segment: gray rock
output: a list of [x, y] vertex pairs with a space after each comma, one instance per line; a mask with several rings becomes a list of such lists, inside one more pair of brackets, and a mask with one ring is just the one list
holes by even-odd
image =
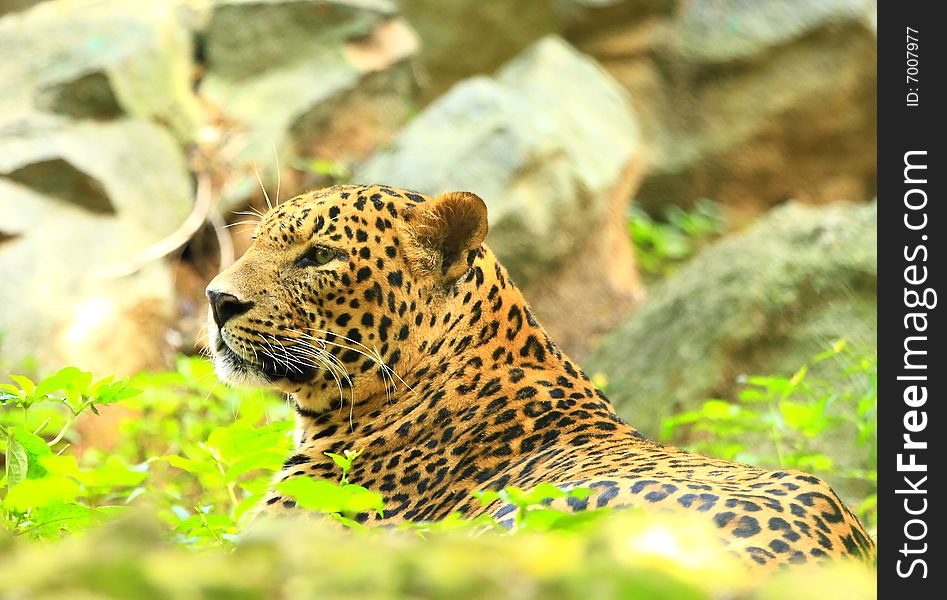
[[843, 26], [863, 18], [871, 4], [870, 0], [698, 0], [687, 4], [679, 15], [674, 43], [680, 59], [696, 63], [722, 63], [752, 58], [771, 49], [794, 41], [825, 27]]
[[0, 55], [16, 59], [0, 61], [0, 104], [7, 110], [38, 110], [83, 119], [112, 119], [123, 115], [148, 119], [167, 125], [182, 142], [190, 140], [202, 117], [191, 88], [193, 72], [191, 34], [186, 25], [184, 0], [161, 0], [157, 2], [135, 3], [113, 0], [93, 2], [86, 0], [59, 0], [41, 3], [25, 12], [9, 14], [0, 19]]
[[[101, 375], [159, 366], [153, 358], [167, 348], [161, 328], [141, 326], [164, 318], [172, 306], [173, 286], [167, 266], [157, 261], [132, 276], [117, 278], [101, 276], [103, 270], [128, 260], [176, 229], [191, 211], [193, 200], [187, 165], [175, 139], [162, 128], [145, 121], [121, 119], [106, 123], [89, 122], [77, 123], [51, 115], [23, 114], [0, 122], [0, 282], [2, 356], [11, 365], [32, 356], [44, 370], [70, 364], [96, 369]], [[90, 336], [110, 342], [89, 347]]]
[[304, 62], [310, 58], [339, 53], [341, 47], [348, 41], [369, 35], [382, 21], [397, 16], [396, 6], [390, 0], [215, 0], [205, 32], [205, 45], [208, 74], [232, 81], [237, 81]]
[[31, 7], [36, 4], [44, 0], [0, 0], [0, 16], [6, 13], [21, 11]]
[[465, 189], [481, 196], [488, 205], [490, 224], [488, 242], [521, 288], [553, 338], [572, 356], [581, 356], [590, 343], [628, 311], [641, 292], [625, 223], [626, 207], [640, 176], [637, 125], [627, 96], [596, 64], [556, 37], [541, 40], [499, 71], [494, 78], [476, 77], [463, 81], [417, 116], [389, 146], [376, 153], [353, 174], [356, 181], [385, 183], [433, 194]]
[[422, 43], [421, 63], [427, 76], [423, 97], [429, 101], [438, 97], [458, 81], [476, 75], [492, 72], [543, 36], [558, 32], [558, 19], [550, 0], [476, 0], [398, 0], [405, 17], [418, 32]]
[[672, 15], [680, 0], [552, 0], [552, 4], [564, 28], [570, 33], [574, 33], [578, 31], [595, 29], [599, 30], [606, 29], [625, 19], [638, 19], [654, 14]]
[[817, 203], [844, 199], [862, 202], [874, 196], [876, 133], [876, 41], [872, 19], [874, 0], [699, 0], [692, 2], [559, 0], [573, 10], [565, 32], [578, 48], [596, 58], [635, 97], [649, 156], [649, 169], [635, 200], [650, 210], [666, 204], [686, 205], [706, 196], [724, 203], [733, 221], [745, 222], [788, 198]]
[[221, 0], [214, 4], [204, 33], [208, 69], [199, 89], [203, 98], [218, 108], [230, 126], [231, 136], [222, 152], [228, 155], [238, 173], [222, 189], [222, 208], [233, 208], [259, 189], [255, 171], [259, 172], [268, 188], [276, 187], [276, 160], [283, 166], [296, 166], [300, 159], [323, 159], [342, 164], [363, 159], [380, 143], [390, 138], [402, 124], [412, 108], [417, 89], [412, 60], [418, 45], [414, 32], [398, 18], [394, 4], [384, 0]]
[[520, 285], [527, 285], [581, 246], [598, 225], [608, 205], [610, 192], [636, 152], [638, 130], [626, 94], [594, 63], [557, 38], [545, 38], [498, 72], [495, 78], [477, 77], [464, 81], [427, 108], [399, 134], [395, 141], [365, 162], [355, 173], [356, 181], [382, 182], [431, 194], [461, 189], [479, 194], [488, 205], [491, 225], [488, 241]]
[[604, 373], [608, 379], [608, 395], [622, 414], [649, 436], [657, 436], [661, 420], [676, 412], [694, 409], [708, 398], [734, 398], [737, 375], [790, 375], [841, 337], [860, 349], [873, 349], [876, 338], [876, 227], [877, 205], [841, 204], [815, 208], [792, 203], [774, 210], [750, 229], [717, 242], [657, 287], [621, 326], [604, 338], [585, 363], [588, 373]]

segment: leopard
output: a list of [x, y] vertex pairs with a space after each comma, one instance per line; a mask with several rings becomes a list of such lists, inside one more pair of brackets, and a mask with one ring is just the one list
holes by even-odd
[[[589, 495], [570, 494], [547, 503], [566, 512], [626, 507], [683, 513], [711, 524], [726, 549], [748, 567], [761, 570], [843, 558], [872, 562], [876, 545], [858, 519], [826, 482], [808, 473], [789, 469], [771, 470], [701, 455], [654, 441], [621, 418], [605, 395], [548, 335], [521, 292], [485, 242], [488, 231], [487, 205], [476, 193], [456, 192], [431, 195], [384, 185], [345, 184], [314, 190], [279, 203], [260, 216], [247, 251], [208, 284], [208, 343], [217, 374], [227, 383], [275, 388], [285, 394], [295, 411], [294, 448], [274, 482], [303, 478], [338, 480], [338, 467], [329, 454], [362, 452], [346, 479], [382, 495], [385, 510], [360, 512], [354, 520], [370, 526], [439, 521], [457, 512], [472, 519], [484, 514], [511, 528], [517, 507], [501, 499], [480, 503], [474, 493], [551, 483], [563, 490], [583, 489]], [[306, 512], [274, 485], [261, 502], [260, 514]]]

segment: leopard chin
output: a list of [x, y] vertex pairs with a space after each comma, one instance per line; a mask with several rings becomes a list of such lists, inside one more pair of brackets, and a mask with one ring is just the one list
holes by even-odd
[[273, 381], [265, 376], [259, 369], [238, 355], [220, 340], [212, 345], [211, 354], [215, 372], [220, 380], [229, 384], [237, 386], [264, 387], [269, 387], [273, 385]]
[[210, 343], [211, 355], [217, 375], [223, 381], [232, 385], [256, 387], [272, 387], [282, 382], [300, 384], [313, 381], [319, 369], [314, 365], [294, 358], [291, 362], [266, 355], [259, 356], [255, 361], [241, 355], [225, 341], [223, 333], [211, 328]]

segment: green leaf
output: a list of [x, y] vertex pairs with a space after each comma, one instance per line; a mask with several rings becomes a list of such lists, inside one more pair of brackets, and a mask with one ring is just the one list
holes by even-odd
[[264, 492], [263, 493], [250, 494], [243, 498], [235, 508], [233, 512], [233, 517], [234, 521], [238, 521], [246, 514], [257, 506], [259, 502], [261, 502], [265, 496]]
[[228, 515], [217, 513], [208, 513], [203, 511], [190, 516], [179, 523], [175, 529], [175, 532], [192, 532], [195, 530], [206, 528], [216, 531], [222, 530], [226, 531], [236, 527], [233, 521]]
[[221, 459], [229, 463], [264, 450], [282, 448], [282, 437], [279, 433], [268, 427], [253, 427], [241, 423], [237, 423], [228, 427], [221, 427], [214, 430], [208, 438], [207, 445], [217, 451]]
[[26, 528], [27, 532], [38, 537], [45, 538], [56, 537], [65, 533], [74, 533], [86, 529], [92, 521], [97, 511], [86, 506], [73, 503], [57, 503], [38, 508], [30, 513], [30, 525]]
[[370, 528], [363, 524], [358, 522], [353, 519], [343, 516], [338, 513], [332, 513], [330, 516], [333, 520], [353, 530], [369, 533]]
[[570, 493], [561, 489], [555, 485], [550, 483], [541, 483], [528, 491], [524, 491], [514, 486], [511, 486], [504, 489], [503, 493], [510, 502], [520, 507], [524, 507], [543, 504], [547, 501], [559, 498], [569, 497]]
[[34, 480], [28, 479], [22, 481], [11, 489], [4, 501], [5, 505], [16, 512], [25, 512], [32, 508], [37, 508], [62, 503], [71, 503], [80, 493], [79, 485], [74, 481], [68, 478], [60, 476], [52, 476]]
[[[26, 479], [29, 469], [29, 461], [28, 454], [25, 447], [12, 434], [8, 436], [6, 457], [5, 457], [7, 485], [12, 489]], [[9, 505], [9, 496], [7, 502]]]
[[705, 419], [715, 420], [716, 419], [723, 419], [737, 415], [740, 411], [739, 406], [720, 400], [707, 400], [702, 406], [700, 410], [701, 416]]
[[21, 388], [15, 385], [7, 383], [0, 383], [0, 390], [6, 390], [14, 395], [19, 396], [20, 392], [22, 391]]
[[780, 413], [787, 425], [791, 428], [797, 430], [801, 430], [807, 427], [813, 420], [816, 416], [814, 413], [814, 408], [810, 405], [785, 401], [779, 404]]
[[187, 357], [183, 356], [178, 359], [176, 367], [179, 374], [189, 383], [207, 382], [211, 386], [215, 386], [217, 380], [212, 362], [200, 357]]
[[199, 474], [206, 474], [216, 472], [214, 465], [207, 462], [202, 462], [187, 458], [175, 455], [167, 455], [159, 458], [175, 467], [190, 473]]
[[357, 513], [374, 509], [382, 512], [384, 504], [382, 495], [357, 485], [347, 485], [341, 486], [329, 481], [312, 479], [307, 477], [299, 477], [278, 483], [276, 487], [279, 492], [295, 499], [298, 506], [307, 509], [327, 513]]
[[68, 477], [78, 478], [80, 473], [77, 460], [75, 456], [67, 454], [61, 455], [50, 454], [41, 458], [42, 465], [47, 471], [53, 475]]
[[328, 452], [324, 452], [324, 454], [332, 459], [336, 465], [342, 469], [343, 473], [347, 473], [350, 469], [352, 464], [352, 459], [345, 456], [334, 453]]
[[28, 463], [28, 469], [26, 477], [30, 479], [36, 479], [45, 476], [46, 470], [42, 464], [41, 459], [52, 454], [52, 453], [44, 439], [21, 427], [11, 427], [10, 430], [14, 440], [19, 443], [27, 455]]
[[798, 456], [796, 463], [797, 468], [819, 472], [827, 472], [834, 468], [834, 462], [832, 458], [823, 454], [809, 454]]
[[95, 396], [97, 404], [106, 405], [112, 404], [141, 394], [141, 390], [133, 388], [127, 387], [125, 383], [120, 381], [112, 383], [108, 381], [112, 378], [107, 378], [91, 386], [91, 393]]
[[134, 487], [142, 483], [147, 478], [147, 473], [128, 466], [120, 457], [112, 455], [102, 464], [93, 468], [79, 470], [76, 476], [80, 482], [87, 487], [110, 490], [113, 488]]
[[45, 396], [57, 391], [63, 390], [67, 387], [81, 375], [82, 371], [75, 367], [66, 367], [53, 375], [45, 379], [38, 384], [36, 388], [36, 395], [41, 396]]
[[36, 386], [32, 380], [27, 377], [19, 375], [9, 375], [9, 378], [15, 382], [16, 382], [27, 396], [33, 396], [36, 389]]
[[[519, 522], [519, 526], [526, 530], [537, 531], [549, 531], [555, 529], [564, 529], [563, 523], [569, 520], [572, 515], [558, 510], [550, 509], [533, 509], [525, 513]], [[586, 511], [590, 514], [595, 511]]]
[[282, 453], [271, 451], [263, 451], [243, 458], [231, 465], [225, 472], [224, 481], [228, 483], [234, 481], [249, 472], [262, 469], [268, 471], [275, 472], [281, 467], [284, 461], [285, 455]]
[[492, 490], [481, 490], [472, 492], [472, 494], [482, 505], [487, 505], [502, 498], [499, 492]]
[[574, 498], [582, 500], [587, 498], [594, 494], [594, 489], [578, 487], [572, 489], [567, 492], [568, 497]]

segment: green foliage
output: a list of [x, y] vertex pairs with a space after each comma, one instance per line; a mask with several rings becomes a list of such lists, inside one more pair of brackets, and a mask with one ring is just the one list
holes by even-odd
[[[716, 399], [707, 400], [698, 409], [678, 414], [663, 421], [661, 436], [666, 441], [685, 441], [688, 448], [698, 452], [760, 466], [810, 471], [830, 480], [845, 478], [863, 481], [865, 489], [871, 490], [856, 508], [864, 522], [871, 528], [876, 525], [877, 449], [877, 368], [875, 354], [863, 355], [852, 352], [844, 341], [838, 341], [831, 348], [815, 357], [790, 377], [752, 376], [740, 378], [744, 385], [735, 402]], [[823, 452], [826, 434], [846, 431], [863, 451], [858, 465], [841, 465]], [[843, 387], [812, 376], [810, 372], [816, 363], [828, 363], [836, 381], [848, 377], [853, 385]]]
[[351, 176], [351, 169], [346, 163], [315, 158], [314, 159], [300, 160], [296, 162], [295, 167], [300, 170], [311, 174], [323, 179], [330, 184], [342, 183], [350, 180]]
[[[187, 545], [230, 545], [270, 486], [273, 475], [291, 452], [291, 423], [284, 400], [264, 392], [234, 389], [220, 384], [207, 361], [181, 358], [174, 372], [140, 375], [127, 384], [109, 379], [92, 383], [92, 375], [70, 367], [36, 384], [24, 377], [11, 375], [12, 384], [3, 384], [0, 424], [4, 442], [5, 486], [0, 510], [9, 531], [40, 537], [53, 537], [86, 529], [92, 523], [131, 504], [146, 504], [154, 510], [176, 540]], [[339, 482], [299, 478], [277, 483], [277, 490], [308, 510], [324, 513], [348, 527], [364, 528], [352, 519], [360, 512], [384, 512], [381, 494], [350, 483], [348, 479], [361, 451], [346, 451], [342, 454], [326, 453], [340, 469]], [[548, 483], [527, 491], [516, 488], [481, 493], [482, 502], [504, 501], [517, 507], [516, 522], [520, 529], [547, 531], [576, 528], [598, 516], [592, 513], [571, 514], [546, 507], [547, 502], [559, 498], [583, 498], [590, 492], [582, 489], [563, 491]], [[72, 442], [80, 442], [72, 428], [84, 412], [98, 413], [96, 407], [121, 401], [128, 412], [119, 421], [112, 450], [91, 447], [78, 454], [64, 453]], [[420, 534], [448, 530], [476, 530], [494, 522], [455, 516], [440, 524], [407, 525], [401, 528]], [[41, 402], [61, 407], [64, 414], [43, 413], [41, 422], [35, 414]]]
[[[141, 375], [126, 383], [109, 379], [93, 382], [91, 374], [67, 367], [38, 383], [14, 374], [11, 384], [0, 384], [0, 445], [6, 470], [0, 484], [0, 516], [8, 531], [38, 537], [53, 537], [82, 530], [95, 522], [132, 504], [149, 504], [182, 543], [229, 543], [247, 514], [267, 490], [273, 472], [279, 468], [292, 446], [287, 408], [280, 398], [257, 391], [234, 390], [218, 383], [208, 362], [196, 359], [181, 359], [175, 372]], [[124, 408], [109, 448], [85, 447], [76, 431], [79, 419], [93, 420], [101, 407], [120, 402]], [[84, 448], [79, 452], [70, 452], [76, 442]]]
[[329, 514], [334, 520], [351, 527], [362, 529], [362, 525], [352, 519], [356, 514], [369, 511], [376, 511], [383, 516], [384, 502], [381, 494], [348, 482], [348, 475], [352, 468], [356, 458], [361, 454], [362, 450], [355, 451], [345, 450], [343, 455], [327, 452], [323, 453], [332, 459], [342, 472], [339, 483], [309, 478], [296, 478], [278, 483], [276, 488], [279, 492], [295, 500], [297, 505], [308, 510]]
[[[93, 382], [92, 374], [74, 368], [66, 368], [37, 383], [24, 376], [10, 375], [11, 383], [0, 384], [0, 449], [4, 459], [4, 471], [0, 483], [0, 522], [11, 531], [38, 537], [49, 536], [61, 531], [82, 530], [97, 518], [111, 513], [126, 491], [140, 483], [145, 477], [144, 473], [113, 456], [92, 467], [80, 468], [72, 456], [60, 454], [68, 447], [70, 432], [77, 419], [85, 412], [98, 413], [99, 408], [135, 396], [139, 391], [111, 378]], [[60, 411], [55, 424], [48, 415], [38, 424], [31, 419], [32, 413], [45, 413], [51, 406]]]
[[0, 596], [15, 598], [215, 598], [384, 599], [393, 598], [471, 600], [505, 598], [556, 600], [568, 598], [671, 598], [683, 600], [721, 598], [769, 600], [791, 597], [809, 600], [866, 599], [875, 597], [875, 573], [866, 566], [840, 564], [821, 570], [788, 571], [771, 580], [745, 577], [717, 544], [710, 525], [698, 528], [671, 515], [621, 512], [577, 534], [564, 532], [470, 535], [465, 531], [440, 531], [418, 536], [381, 531], [367, 538], [314, 522], [296, 520], [263, 522], [250, 529], [233, 550], [194, 552], [170, 542], [159, 524], [145, 514], [132, 514], [93, 530], [82, 538], [38, 545], [23, 539], [0, 539]]
[[635, 255], [638, 266], [646, 276], [653, 278], [666, 277], [711, 240], [721, 235], [725, 228], [720, 205], [708, 199], [701, 198], [697, 201], [693, 208], [687, 210], [674, 206], [667, 207], [662, 219], [654, 219], [636, 205], [632, 204], [629, 221], [629, 229], [635, 249]]
[[[473, 519], [457, 513], [435, 523], [408, 523], [391, 529], [367, 528], [355, 521], [356, 514], [385, 511], [381, 495], [350, 482], [351, 472], [360, 468], [358, 450], [326, 455], [339, 467], [337, 482], [301, 477], [275, 484], [278, 491], [313, 513], [322, 513], [341, 527], [328, 530], [322, 522], [263, 520], [249, 527], [251, 508], [260, 501], [292, 447], [289, 405], [280, 397], [257, 390], [240, 390], [220, 385], [206, 360], [182, 358], [173, 372], [140, 375], [128, 381], [97, 380], [77, 369], [65, 369], [37, 383], [16, 375], [0, 387], [0, 555], [0, 590], [24, 597], [106, 595], [129, 597], [298, 596], [302, 588], [319, 597], [492, 597], [528, 580], [539, 597], [671, 596], [685, 598], [768, 596], [767, 585], [745, 577], [721, 550], [713, 532], [685, 517], [602, 510], [559, 510], [567, 501], [587, 499], [590, 489], [563, 489], [545, 482], [527, 490], [513, 487], [476, 494], [483, 505], [512, 505], [513, 532], [485, 514]], [[817, 437], [841, 424], [827, 412], [835, 402], [855, 402], [858, 415], [844, 422], [856, 428], [857, 438], [874, 452], [876, 395], [832, 396], [804, 368], [791, 378], [750, 378], [737, 404], [714, 401], [667, 424], [667, 433], [710, 431], [720, 439], [695, 441], [700, 449], [741, 459], [772, 460], [788, 466], [840, 468], [816, 451]], [[828, 575], [814, 593], [836, 581], [870, 592], [871, 570], [857, 569]], [[111, 418], [112, 439], [82, 439], [83, 422]], [[738, 438], [741, 430], [765, 434], [774, 448], [770, 454]], [[851, 373], [874, 375], [874, 358], [866, 357], [848, 366]], [[852, 476], [874, 479], [873, 461], [862, 470], [852, 469]], [[842, 355], [845, 345], [839, 344], [815, 363]], [[187, 548], [226, 549], [193, 554]], [[72, 547], [55, 540], [75, 537]], [[874, 513], [867, 500], [861, 510]]]
[[481, 503], [487, 505], [498, 500], [516, 507], [514, 522], [517, 531], [565, 531], [579, 529], [596, 520], [607, 512], [590, 510], [577, 512], [564, 511], [546, 507], [550, 502], [557, 499], [573, 498], [581, 500], [590, 496], [594, 492], [587, 488], [574, 488], [570, 490], [564, 490], [550, 483], [541, 483], [527, 491], [511, 485], [499, 491], [487, 490], [473, 493]]

